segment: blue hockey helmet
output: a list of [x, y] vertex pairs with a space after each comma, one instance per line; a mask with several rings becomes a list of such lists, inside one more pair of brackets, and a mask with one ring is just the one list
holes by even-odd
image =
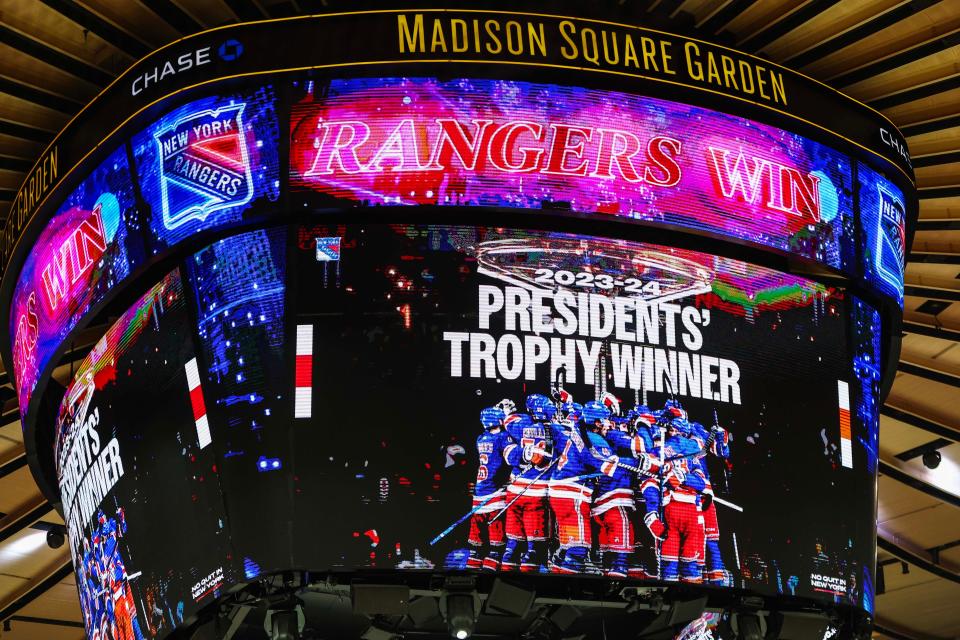
[[480, 421], [484, 428], [488, 430], [497, 428], [503, 426], [504, 415], [503, 411], [497, 407], [489, 407], [481, 410], [480, 417]]
[[535, 420], [542, 421], [547, 421], [552, 420], [556, 413], [556, 408], [553, 402], [546, 396], [542, 394], [533, 394], [527, 397], [526, 404], [527, 411]]
[[563, 411], [565, 419], [573, 423], [578, 423], [583, 417], [583, 406], [579, 403], [571, 402], [563, 405]]
[[650, 428], [656, 421], [656, 417], [653, 411], [646, 405], [637, 405], [627, 414], [634, 426], [638, 426], [638, 421]]
[[533, 422], [529, 415], [522, 413], [514, 413], [507, 416], [504, 421], [504, 426], [510, 430], [517, 429], [525, 429], [533, 426]]
[[667, 416], [669, 418], [680, 418], [687, 419], [687, 413], [683, 408], [679, 401], [675, 399], [668, 399], [665, 404], [663, 411]]
[[668, 430], [672, 430], [682, 435], [689, 436], [692, 432], [692, 425], [684, 418], [676, 417], [668, 421], [667, 426]]
[[608, 419], [610, 416], [610, 410], [602, 403], [598, 401], [588, 401], [583, 407], [583, 416], [586, 422], [590, 425], [594, 424], [597, 421], [602, 421]]

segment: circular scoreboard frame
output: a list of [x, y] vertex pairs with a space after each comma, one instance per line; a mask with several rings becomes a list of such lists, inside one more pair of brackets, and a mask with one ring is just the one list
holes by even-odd
[[[26, 260], [64, 200], [113, 151], [126, 149], [137, 209], [147, 210], [129, 140], [132, 135], [180, 106], [214, 92], [270, 84], [276, 88], [278, 181], [276, 197], [251, 209], [240, 219], [195, 233], [150, 256], [81, 312], [38, 372], [34, 392], [21, 411], [29, 460], [42, 490], [55, 504], [58, 497], [53, 478], [49, 424], [64, 390], [49, 379], [74, 336], [95, 321], [116, 314], [182, 256], [239, 229], [295, 221], [310, 215], [345, 221], [450, 222], [450, 207], [424, 205], [409, 207], [318, 206], [291, 187], [293, 82], [339, 78], [492, 78], [623, 93], [714, 110], [778, 128], [830, 147], [888, 180], [903, 193], [905, 247], [909, 247], [918, 210], [913, 172], [902, 135], [885, 116], [821, 83], [776, 64], [716, 44], [603, 19], [494, 10], [432, 9], [384, 9], [323, 14], [224, 26], [183, 38], [151, 53], [128, 69], [68, 123], [39, 158], [13, 201], [7, 224], [0, 235], [0, 256], [5, 267], [0, 292], [0, 353], [12, 376], [14, 357], [10, 320], [14, 294]], [[876, 287], [865, 272], [857, 189], [852, 189], [855, 257], [846, 271], [779, 248], [720, 233], [657, 221], [598, 215], [561, 206], [536, 209], [472, 206], [470, 220], [458, 216], [457, 224], [515, 225], [644, 239], [731, 257], [844, 287], [880, 310], [883, 320], [883, 391], [888, 390], [898, 356], [902, 300]]]

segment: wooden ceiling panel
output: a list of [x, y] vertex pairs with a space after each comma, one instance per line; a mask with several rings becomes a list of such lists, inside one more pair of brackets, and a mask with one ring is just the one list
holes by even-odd
[[957, 105], [960, 100], [960, 88], [940, 92], [933, 96], [923, 98], [881, 110], [881, 112], [900, 126], [912, 124], [945, 117], [954, 114], [957, 109]]
[[960, 272], [960, 265], [952, 264], [924, 263], [909, 263], [906, 268], [904, 278], [906, 283], [929, 287], [947, 289], [960, 290], [960, 281], [956, 277]]
[[10, 513], [36, 499], [41, 494], [28, 468], [23, 467], [0, 479], [0, 512]]
[[4, 3], [3, 21], [5, 25], [52, 48], [106, 71], [119, 74], [132, 62], [131, 58], [93, 32], [85, 32], [84, 28], [65, 17], [40, 0], [19, 0]]
[[2, 169], [0, 172], [0, 189], [17, 190], [22, 184], [25, 174], [22, 172]]
[[956, 162], [939, 164], [927, 167], [919, 167], [915, 169], [915, 173], [918, 188], [924, 188], [948, 186], [960, 186], [960, 161]]
[[938, 509], [943, 503], [935, 498], [926, 495], [896, 480], [882, 475], [878, 481], [878, 490], [883, 497], [882, 503], [878, 505], [878, 522], [894, 521], [898, 519], [906, 518], [919, 513], [933, 509]]
[[949, 127], [929, 133], [915, 135], [906, 138], [911, 155], [914, 159], [926, 155], [960, 150], [960, 126]]
[[[960, 383], [960, 343], [954, 341], [941, 339], [915, 334], [908, 334], [904, 339], [904, 348], [900, 358], [902, 362], [917, 364], [941, 372], [957, 376]], [[956, 392], [960, 395], [960, 389]]]
[[884, 72], [842, 88], [843, 92], [864, 102], [890, 95], [924, 84], [952, 76], [960, 72], [960, 45], [942, 50], [934, 54]]
[[[237, 22], [238, 18], [225, 2], [221, 0], [178, 0], [177, 5], [186, 12], [198, 22], [208, 28], [219, 26], [224, 24]], [[268, 17], [261, 14], [262, 18]]]
[[18, 443], [22, 444], [23, 440], [22, 430], [19, 421], [16, 421], [0, 427], [0, 439], [1, 439], [7, 442]]
[[943, 198], [925, 199], [920, 202], [920, 219], [943, 219], [960, 218], [960, 197], [954, 197], [950, 198]]
[[22, 590], [30, 582], [30, 578], [12, 575], [8, 575], [0, 573], [0, 602], [4, 601], [9, 597]]
[[717, 11], [729, 4], [730, 0], [683, 0], [676, 11], [683, 11], [693, 16], [695, 22], [701, 22]]
[[82, 621], [82, 615], [79, 607], [78, 596], [75, 582], [72, 578], [58, 583], [40, 597], [19, 611], [17, 615], [32, 617], [78, 622]]
[[960, 252], [960, 230], [936, 231], [917, 230], [915, 234], [912, 250], [917, 251], [930, 251], [950, 253], [956, 253]]
[[86, 637], [83, 629], [31, 622], [26, 622], [17, 620], [12, 623], [10, 632], [4, 632], [3, 640], [82, 640]]
[[894, 7], [904, 4], [906, 0], [846, 0], [831, 5], [806, 22], [799, 28], [793, 30], [763, 48], [762, 52], [773, 60], [786, 60], [860, 25]]
[[888, 398], [887, 403], [919, 415], [927, 417], [955, 429], [960, 429], [960, 405], [957, 401], [958, 395], [958, 388], [949, 385], [908, 374], [898, 373]]
[[173, 41], [181, 36], [176, 30], [165, 22], [161, 20], [140, 1], [126, 0], [79, 0], [80, 5], [121, 29], [131, 36], [154, 49]]
[[[953, 443], [939, 449], [941, 456], [941, 463], [934, 469], [928, 469], [919, 457], [900, 463], [899, 467], [913, 476], [960, 497], [960, 443]], [[953, 539], [960, 539], [960, 509], [952, 506], [947, 521], [953, 524]]]
[[957, 630], [957, 602], [960, 602], [960, 584], [942, 580], [915, 567], [910, 567], [910, 574], [902, 575], [896, 567], [892, 565], [885, 573], [886, 593], [877, 598], [878, 617], [896, 620], [915, 633], [942, 638], [955, 637]]
[[50, 132], [56, 132], [65, 125], [70, 117], [66, 114], [25, 101], [5, 93], [0, 93], [0, 119], [15, 123], [24, 125]]
[[930, 7], [875, 33], [862, 38], [851, 44], [804, 67], [801, 71], [822, 80], [853, 70], [895, 54], [903, 50], [940, 37], [960, 28], [960, 0], [944, 0]]
[[749, 5], [729, 22], [723, 29], [734, 34], [739, 43], [751, 37], [759, 31], [788, 15], [806, 3], [807, 0], [757, 0]]
[[[904, 319], [914, 322], [918, 322], [948, 329], [954, 329], [960, 331], [960, 303], [953, 303], [945, 309], [935, 316], [927, 313], [921, 313], [917, 311], [904, 312]], [[925, 298], [913, 298], [914, 301], [924, 302]]]
[[960, 291], [960, 281], [956, 277], [960, 271], [960, 265], [956, 264], [922, 263], [909, 264], [904, 276], [906, 286], [912, 285], [948, 291]]
[[16, 80], [16, 81], [71, 100], [76, 102], [78, 109], [89, 101], [99, 93], [98, 87], [59, 68], [46, 63], [5, 44], [0, 44], [0, 74]]
[[31, 141], [5, 134], [0, 134], [0, 147], [6, 155], [26, 160], [32, 163], [42, 152], [45, 147], [43, 143]]
[[0, 547], [0, 573], [29, 579], [35, 576], [37, 565], [48, 565], [60, 558], [66, 558], [66, 545], [56, 550], [50, 548], [46, 542], [47, 531], [27, 527], [7, 540]]
[[903, 452], [925, 444], [931, 441], [935, 436], [924, 430], [913, 427], [905, 423], [885, 415], [881, 415], [880, 424], [880, 448], [881, 459], [888, 460]]

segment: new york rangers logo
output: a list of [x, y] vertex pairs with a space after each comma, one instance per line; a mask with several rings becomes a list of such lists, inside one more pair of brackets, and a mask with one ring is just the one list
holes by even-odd
[[896, 289], [902, 288], [905, 251], [905, 211], [903, 203], [897, 196], [878, 185], [879, 202], [876, 255], [875, 257], [878, 274]]
[[340, 251], [341, 237], [316, 237], [316, 260], [320, 262], [340, 261]]
[[171, 231], [192, 220], [203, 221], [211, 214], [221, 210], [247, 204], [253, 197], [253, 182], [242, 118], [245, 104], [241, 103], [213, 110], [205, 110], [185, 116], [154, 135], [160, 154], [160, 177], [164, 226]]

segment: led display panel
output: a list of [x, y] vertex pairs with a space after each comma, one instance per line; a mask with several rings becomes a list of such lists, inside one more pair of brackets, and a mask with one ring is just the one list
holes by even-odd
[[55, 460], [70, 548], [88, 638], [161, 638], [222, 592], [230, 575], [228, 525], [222, 506], [217, 467], [192, 338], [179, 274], [173, 272], [152, 288], [115, 322], [78, 368], [62, 402], [57, 423]]
[[[202, 362], [201, 370], [214, 431], [219, 428], [214, 447], [219, 455], [224, 504], [231, 517], [238, 562], [237, 571], [248, 580], [261, 574], [289, 568], [289, 524], [293, 505], [288, 492], [289, 468], [282, 465], [281, 460], [289, 461], [289, 441], [291, 392], [285, 382], [289, 368], [286, 362], [290, 339], [285, 326], [287, 228], [253, 231], [226, 238], [203, 249], [188, 260], [185, 271], [199, 313], [196, 326]], [[254, 473], [256, 482], [249, 482], [245, 470]]]
[[[227, 237], [193, 255], [151, 290], [115, 323], [80, 367], [61, 405], [55, 460], [89, 636], [108, 627], [159, 639], [233, 584], [287, 570], [492, 571], [693, 583], [812, 598], [872, 610], [880, 314], [844, 291], [732, 259], [647, 243], [564, 233], [461, 226], [344, 224], [278, 227]], [[694, 635], [717, 621], [705, 618], [689, 627]]]
[[[751, 588], [763, 592], [815, 597], [860, 606], [867, 597], [864, 576], [872, 574], [875, 416], [859, 410], [864, 397], [848, 338], [850, 300], [842, 291], [731, 259], [650, 244], [586, 236], [466, 227], [400, 226], [300, 228], [294, 261], [302, 286], [296, 289], [296, 356], [293, 361], [294, 440], [287, 459], [274, 453], [296, 478], [294, 556], [307, 566], [493, 570], [643, 578]], [[245, 468], [253, 480], [258, 452], [252, 450]]]
[[244, 219], [245, 213], [263, 202], [275, 202], [279, 196], [277, 115], [272, 87], [266, 86], [233, 95], [219, 95], [192, 102], [165, 115], [132, 140], [146, 212], [137, 207], [125, 146], [116, 150], [69, 195], [37, 239], [24, 264], [11, 306], [10, 329], [13, 340], [13, 367], [21, 411], [25, 413], [40, 374], [64, 339], [93, 308], [149, 258], [199, 231], [226, 226]]
[[[737, 116], [676, 102], [612, 91], [506, 80], [413, 78], [363, 78], [294, 81], [290, 119], [290, 176], [295, 210], [378, 205], [460, 205], [547, 210], [633, 219], [709, 233], [808, 258], [855, 277], [902, 304], [905, 194], [879, 173], [841, 153], [802, 136]], [[23, 413], [44, 367], [84, 317], [144, 264], [187, 238], [279, 213], [281, 185], [280, 105], [271, 84], [220, 92], [174, 107], [114, 151], [65, 199], [26, 257], [11, 305], [12, 368]], [[131, 151], [136, 163], [132, 172], [127, 159]]]
[[857, 167], [859, 182], [859, 199], [865, 270], [865, 279], [877, 289], [903, 306], [903, 287], [906, 252], [906, 212], [904, 196], [901, 190], [877, 172], [861, 163]]
[[218, 94], [189, 103], [169, 112], [131, 140], [144, 199], [151, 208], [151, 248], [154, 253], [202, 230], [226, 226], [243, 220], [246, 213], [259, 203], [276, 201], [279, 196], [278, 158], [278, 130], [275, 95], [271, 86], [264, 86], [233, 94]]
[[143, 241], [136, 222], [137, 212], [126, 153], [121, 147], [112, 153], [66, 198], [36, 241], [21, 270], [11, 303], [10, 329], [13, 357], [12, 365], [21, 411], [25, 413], [41, 372], [65, 338], [85, 314], [99, 302], [143, 260]]
[[680, 103], [617, 92], [515, 81], [420, 78], [367, 78], [298, 82], [291, 118], [291, 184], [329, 196], [329, 203], [465, 205], [559, 209], [628, 217], [716, 233], [788, 252], [849, 272], [853, 265], [852, 177], [849, 157], [804, 137], [740, 117]]

